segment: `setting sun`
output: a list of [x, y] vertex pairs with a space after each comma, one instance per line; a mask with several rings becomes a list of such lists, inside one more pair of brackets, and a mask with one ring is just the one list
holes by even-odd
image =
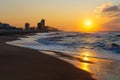
[[92, 24], [92, 22], [90, 21], [86, 21], [85, 25], [87, 26], [91, 26]]
[[86, 20], [84, 21], [83, 21], [81, 26], [80, 29], [82, 32], [90, 32], [94, 30], [95, 24], [94, 25], [92, 20]]
[[79, 30], [82, 32], [92, 32], [100, 30], [99, 29], [99, 25], [97, 21], [94, 20], [96, 19], [82, 19], [84, 20], [80, 22], [82, 23], [79, 25]]

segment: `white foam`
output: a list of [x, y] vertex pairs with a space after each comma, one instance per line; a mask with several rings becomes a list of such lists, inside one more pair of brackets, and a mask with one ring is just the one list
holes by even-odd
[[[79, 55], [80, 53], [81, 50], [82, 52], [82, 48], [77, 48], [79, 49], [74, 48], [71, 46], [56, 45], [55, 46], [54, 41], [52, 45], [49, 45], [38, 42], [36, 40], [45, 38], [49, 38], [54, 37], [59, 35], [60, 36], [72, 35], [76, 35], [76, 33], [70, 33], [62, 32], [64, 33], [58, 32], [59, 33], [53, 32], [49, 33], [37, 33], [37, 35], [31, 36], [27, 36], [27, 38], [18, 38], [21, 40], [10, 41], [12, 42], [5, 42], [8, 44], [17, 46], [29, 48], [39, 50], [48, 50], [52, 51], [65, 52], [63, 53], [71, 55], [74, 54]], [[120, 54], [113, 54], [112, 52], [101, 49], [98, 50], [94, 48], [95, 49], [91, 49], [95, 52], [93, 52], [93, 56], [89, 56], [91, 57], [104, 58], [109, 59], [120, 60]], [[82, 45], [80, 41], [82, 40], [80, 39], [77, 37], [78, 38], [73, 39], [75, 38], [64, 38], [64, 41], [59, 41], [59, 43], [68, 43], [77, 41], [80, 46]], [[105, 37], [105, 36], [109, 34], [105, 34], [104, 32], [104, 36], [103, 35], [102, 33], [98, 34], [97, 33], [97, 37], [98, 35], [100, 36], [101, 34], [101, 36]], [[89, 41], [91, 40], [86, 40]]]

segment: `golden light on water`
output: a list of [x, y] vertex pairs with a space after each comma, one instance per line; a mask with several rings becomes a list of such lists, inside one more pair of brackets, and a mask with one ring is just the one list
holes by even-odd
[[89, 61], [89, 59], [86, 55], [83, 59], [86, 61]]
[[[91, 59], [87, 56], [90, 56], [90, 53], [88, 52], [83, 52], [82, 55], [83, 55], [82, 59], [85, 61], [89, 61]], [[81, 68], [84, 70], [89, 72], [90, 71], [89, 67], [89, 63], [85, 63], [85, 62], [81, 64]]]
[[82, 63], [82, 66], [81, 66], [83, 70], [90, 72], [88, 71], [90, 71], [88, 63]]
[[85, 51], [80, 53], [81, 56], [78, 57], [84, 61], [77, 64], [80, 64], [78, 66], [79, 68], [89, 72], [91, 72], [90, 68], [90, 64], [92, 63], [87, 63], [93, 61], [91, 59], [93, 58], [88, 57], [92, 55], [93, 54], [89, 51]]
[[86, 57], [90, 56], [90, 52], [86, 51], [87, 52], [83, 52], [82, 55], [84, 55]]
[[[83, 70], [88, 72], [89, 73], [93, 75], [91, 76], [97, 80], [101, 80], [101, 75], [105, 75], [112, 74], [110, 72], [114, 73], [113, 72], [111, 69], [111, 67], [108, 67], [112, 65], [111, 63], [115, 61], [114, 60], [102, 59], [101, 60], [98, 56], [98, 58], [94, 56], [97, 56], [96, 52], [97, 54], [97, 52], [93, 50], [83, 49], [82, 52], [79, 53], [79, 56], [75, 56], [81, 60], [82, 61], [77, 61], [76, 64], [77, 67]], [[107, 79], [109, 80], [111, 78]]]

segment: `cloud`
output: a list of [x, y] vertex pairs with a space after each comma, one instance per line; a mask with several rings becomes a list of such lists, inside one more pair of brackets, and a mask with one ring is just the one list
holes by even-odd
[[109, 7], [104, 9], [103, 12], [115, 12], [120, 10], [119, 6], [111, 6]]
[[107, 30], [107, 28], [113, 30], [118, 30], [119, 29], [120, 31], [120, 5], [114, 5], [111, 3], [107, 3], [105, 4], [104, 4], [96, 8], [96, 19], [100, 21], [101, 21], [102, 26], [104, 26]]
[[107, 3], [100, 6], [96, 8], [95, 12], [100, 13], [106, 8], [113, 5], [112, 4], [111, 2], [109, 3]]

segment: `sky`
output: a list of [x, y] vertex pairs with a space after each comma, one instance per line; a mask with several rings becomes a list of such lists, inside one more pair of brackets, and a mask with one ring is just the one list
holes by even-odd
[[83, 24], [85, 20], [93, 20], [94, 24], [101, 24], [96, 26], [99, 26], [99, 30], [120, 30], [119, 24], [118, 22], [120, 21], [119, 17], [120, 17], [119, 11], [120, 13], [120, 5], [119, 7], [120, 1], [118, 0], [0, 0], [0, 22], [3, 22], [8, 23], [14, 26], [23, 27], [25, 26], [23, 25], [27, 22], [31, 24], [31, 26], [37, 26], [37, 24], [41, 19], [45, 19], [47, 25], [52, 26], [58, 28], [62, 30], [69, 31], [80, 31], [82, 25], [81, 24], [82, 22]]

